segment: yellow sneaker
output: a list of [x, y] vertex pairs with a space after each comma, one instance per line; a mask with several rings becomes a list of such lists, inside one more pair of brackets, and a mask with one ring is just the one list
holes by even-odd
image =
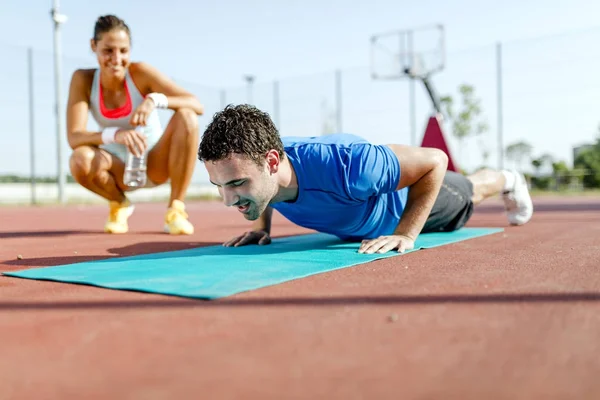
[[128, 201], [130, 200], [125, 200], [125, 202], [121, 203], [114, 201], [110, 201], [110, 211], [108, 219], [104, 227], [104, 231], [108, 233], [119, 234], [128, 232], [128, 225], [127, 220], [132, 214], [134, 210], [134, 206]]
[[175, 235], [180, 234], [190, 235], [194, 233], [194, 228], [192, 224], [187, 220], [188, 216], [185, 210], [185, 206], [183, 202], [179, 200], [174, 200], [171, 206], [167, 211], [165, 218], [164, 232]]

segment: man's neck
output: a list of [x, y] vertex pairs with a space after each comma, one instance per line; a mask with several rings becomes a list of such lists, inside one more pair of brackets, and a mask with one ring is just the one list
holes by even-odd
[[295, 201], [298, 195], [299, 188], [295, 171], [287, 156], [281, 161], [279, 172], [278, 170], [278, 182], [279, 188], [278, 193], [275, 197], [275, 202], [288, 201]]

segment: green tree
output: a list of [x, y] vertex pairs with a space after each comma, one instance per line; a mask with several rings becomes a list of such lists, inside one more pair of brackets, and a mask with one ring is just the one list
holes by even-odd
[[[451, 128], [453, 136], [457, 138], [459, 144], [458, 155], [459, 159], [463, 159], [462, 151], [464, 146], [465, 140], [473, 136], [479, 136], [488, 131], [489, 127], [486, 120], [482, 116], [481, 100], [475, 96], [475, 89], [472, 85], [466, 84], [461, 84], [458, 88], [461, 98], [460, 110], [456, 111], [454, 99], [448, 95], [441, 98], [440, 101], [442, 108], [451, 123]], [[479, 140], [478, 142], [485, 165], [490, 155], [489, 147], [488, 149], [484, 140]]]
[[596, 188], [600, 187], [600, 135], [595, 144], [591, 148], [584, 150], [575, 158], [574, 163], [575, 168], [585, 170], [585, 174], [583, 178], [583, 183], [585, 187]]
[[531, 160], [531, 163], [535, 170], [537, 176], [538, 175], [540, 174], [540, 170], [543, 166], [547, 165], [551, 165], [554, 161], [552, 155], [548, 154], [544, 154], [539, 157]]
[[557, 190], [561, 188], [561, 186], [570, 184], [571, 179], [570, 170], [564, 161], [558, 161], [552, 163], [552, 167], [555, 179], [556, 185]]
[[540, 156], [531, 160], [531, 163], [535, 170], [535, 174], [531, 178], [531, 184], [536, 188], [544, 190], [549, 188], [554, 179], [553, 176], [549, 175], [542, 176], [541, 169], [545, 166], [551, 166], [554, 161], [553, 157], [549, 154], [544, 154]]
[[528, 143], [524, 141], [520, 141], [509, 145], [506, 148], [506, 156], [508, 160], [515, 162], [519, 169], [523, 169], [523, 164], [526, 159], [530, 158], [533, 147]]

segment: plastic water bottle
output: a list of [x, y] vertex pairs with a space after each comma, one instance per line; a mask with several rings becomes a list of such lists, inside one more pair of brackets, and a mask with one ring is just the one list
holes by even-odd
[[[141, 157], [137, 157], [128, 151], [127, 153], [126, 162], [123, 180], [125, 185], [132, 188], [139, 188], [144, 187], [147, 181], [147, 151], [144, 152]], [[144, 127], [137, 127], [136, 131], [144, 133]]]

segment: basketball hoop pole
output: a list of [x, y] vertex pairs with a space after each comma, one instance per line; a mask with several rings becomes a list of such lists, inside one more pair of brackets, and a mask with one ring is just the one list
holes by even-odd
[[[445, 48], [444, 27], [440, 23], [436, 25], [383, 33], [371, 36], [371, 74], [373, 79], [399, 79], [410, 78], [409, 93], [409, 105], [411, 138], [414, 145], [416, 135], [415, 122], [416, 118], [415, 80], [422, 82], [433, 106], [436, 116], [445, 117], [442, 108], [440, 98], [431, 81], [431, 75], [444, 69], [445, 61]], [[379, 59], [383, 60], [383, 70], [379, 66]], [[391, 70], [385, 68], [386, 64], [392, 66]]]
[[422, 82], [425, 87], [425, 88], [428, 93], [431, 100], [436, 113], [441, 114], [443, 115], [439, 98], [437, 94], [430, 81], [428, 76], [424, 76], [419, 78]]
[[[425, 88], [433, 106], [421, 143], [421, 147], [427, 147], [438, 148], [448, 155], [448, 170], [459, 171], [458, 165], [454, 163], [449, 147], [444, 135], [443, 124], [444, 115], [440, 98], [431, 81], [432, 74], [442, 71], [445, 65], [445, 42], [443, 25], [439, 24], [434, 26], [418, 28], [378, 34], [371, 37], [371, 75], [373, 79], [398, 79], [409, 78], [409, 106], [411, 138], [412, 145], [416, 145], [416, 116], [415, 81], [419, 80]], [[384, 60], [380, 67], [380, 59]]]
[[423, 71], [418, 67], [415, 68], [415, 59], [413, 44], [413, 31], [411, 30], [406, 31], [406, 36], [408, 53], [411, 54], [411, 65], [405, 66], [403, 73], [413, 80], [418, 79], [422, 82], [430, 98], [434, 108], [437, 114], [443, 114], [441, 108], [439, 97], [430, 80], [430, 75], [435, 71]]

